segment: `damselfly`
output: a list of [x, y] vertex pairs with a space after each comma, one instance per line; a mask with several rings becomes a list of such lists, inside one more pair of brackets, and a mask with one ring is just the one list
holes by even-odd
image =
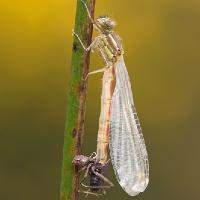
[[[94, 28], [99, 32], [99, 36], [96, 37], [89, 47], [86, 48], [76, 33], [74, 34], [78, 39], [85, 51], [93, 50], [97, 47], [106, 64], [106, 66], [102, 69], [91, 72], [88, 74], [93, 74], [99, 72], [104, 72], [103, 83], [101, 109], [98, 137], [97, 152], [97, 157], [100, 163], [105, 163], [107, 159], [107, 154], [108, 136], [109, 138], [109, 146], [111, 159], [115, 174], [120, 185], [129, 195], [134, 196], [144, 191], [148, 184], [149, 180], [149, 168], [148, 157], [138, 117], [135, 109], [129, 76], [123, 58], [123, 53], [124, 53], [120, 37], [113, 31], [116, 22], [107, 16], [98, 17], [95, 21], [91, 18], [90, 13], [85, 2], [81, 0], [87, 11]], [[113, 80], [115, 80], [115, 85], [113, 84]]]

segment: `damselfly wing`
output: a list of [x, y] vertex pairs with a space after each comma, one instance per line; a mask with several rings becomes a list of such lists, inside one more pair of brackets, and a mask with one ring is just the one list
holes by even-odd
[[133, 98], [130, 81], [124, 61], [123, 56], [120, 56], [115, 64], [116, 83], [114, 93], [112, 99], [111, 113], [110, 122], [110, 140], [109, 142], [111, 159], [115, 174], [121, 187], [126, 191], [129, 195], [134, 196], [141, 192], [143, 192], [147, 186], [149, 181], [149, 170], [148, 157], [143, 137], [142, 132], [138, 118], [134, 105]]

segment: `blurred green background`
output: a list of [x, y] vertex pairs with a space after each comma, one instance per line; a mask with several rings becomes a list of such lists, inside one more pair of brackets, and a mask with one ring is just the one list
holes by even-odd
[[[115, 1], [97, 0], [95, 15], [108, 14], [118, 22], [116, 29], [122, 38], [125, 51], [125, 59], [133, 87], [135, 103], [140, 119], [149, 154], [150, 166], [150, 182], [146, 191], [133, 199], [147, 200], [200, 200], [200, 165], [199, 146], [200, 134], [199, 130], [200, 96], [199, 88], [200, 84], [200, 25], [200, 1], [194, 0], [165, 0], [141, 1], [137, 0]], [[0, 4], [1, 29], [0, 34], [0, 129], [1, 136], [0, 143], [0, 200], [58, 200], [61, 165], [68, 78], [69, 77], [72, 39], [71, 33], [74, 25], [75, 6], [76, 0], [29, 0], [8, 1], [4, 0]], [[89, 78], [84, 146], [84, 153], [89, 154], [96, 149], [96, 137], [100, 105], [101, 83], [101, 74]], [[117, 184], [110, 168], [110, 175], [116, 186], [102, 199], [130, 199]], [[91, 70], [103, 66], [101, 58], [95, 52], [91, 60]], [[93, 196], [87, 199], [95, 199]]]

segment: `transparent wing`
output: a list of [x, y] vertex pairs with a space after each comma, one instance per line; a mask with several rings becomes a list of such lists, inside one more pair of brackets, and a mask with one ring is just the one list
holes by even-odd
[[145, 144], [143, 137], [142, 132], [138, 118], [134, 106], [133, 97], [131, 89], [131, 85], [124, 61], [122, 55], [117, 62], [115, 67], [116, 79], [116, 84], [114, 92], [112, 99], [111, 116], [110, 121], [110, 153], [111, 159], [115, 174], [121, 187], [126, 191], [129, 195], [134, 196], [141, 192], [143, 192], [147, 186], [149, 181], [149, 170], [148, 157]]

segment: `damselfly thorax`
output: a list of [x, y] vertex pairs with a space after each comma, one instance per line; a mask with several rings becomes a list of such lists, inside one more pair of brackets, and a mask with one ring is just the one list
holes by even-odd
[[[97, 43], [96, 44], [99, 50], [107, 65], [107, 67], [114, 64], [117, 60], [117, 57], [123, 54], [123, 51], [120, 38], [116, 33], [112, 32], [105, 34], [100, 34], [96, 39]], [[96, 47], [95, 45], [94, 48]]]

